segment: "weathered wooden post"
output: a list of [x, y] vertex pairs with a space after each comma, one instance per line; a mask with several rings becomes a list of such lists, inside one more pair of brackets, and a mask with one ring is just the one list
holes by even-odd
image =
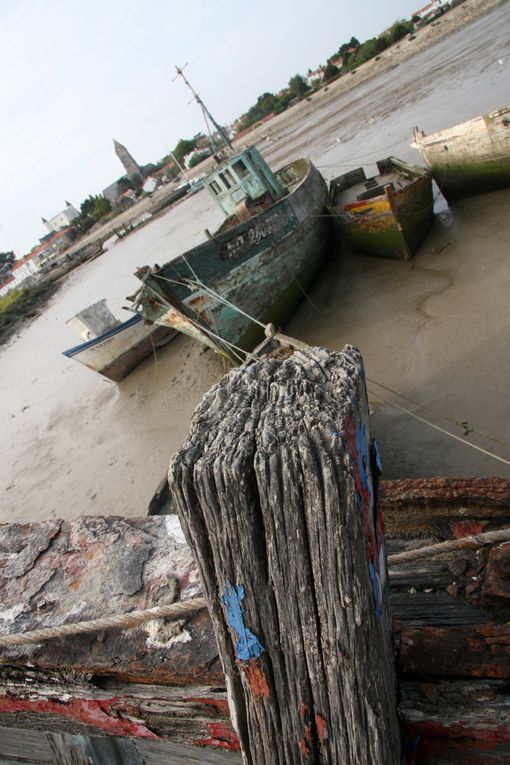
[[196, 556], [228, 682], [232, 712], [246, 763], [253, 765], [289, 765], [323, 763], [330, 765], [398, 765], [400, 754], [383, 529], [377, 506], [378, 456], [370, 431], [362, 358], [357, 350], [347, 346], [341, 354], [315, 348], [299, 351], [285, 361], [271, 359], [231, 371], [206, 396], [195, 413], [188, 439], [170, 465], [169, 482], [188, 541]]

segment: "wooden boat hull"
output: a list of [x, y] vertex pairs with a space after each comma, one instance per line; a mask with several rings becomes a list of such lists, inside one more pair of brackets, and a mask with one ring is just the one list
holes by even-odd
[[[237, 357], [232, 345], [250, 351], [263, 336], [263, 328], [253, 322], [252, 317], [263, 324], [270, 322], [280, 325], [286, 321], [298, 305], [315, 274], [329, 241], [330, 221], [325, 215], [327, 192], [326, 184], [317, 170], [308, 160], [297, 160], [307, 165], [304, 177], [290, 194], [255, 216], [234, 227], [220, 232], [209, 240], [164, 266], [157, 272], [136, 273], [145, 284], [138, 308], [148, 320], [185, 333], [226, 355]], [[200, 285], [191, 291], [178, 282], [182, 277]]]
[[109, 331], [95, 338], [62, 352], [66, 357], [71, 358], [83, 364], [94, 371], [116, 382], [122, 379], [146, 357], [175, 337], [177, 333], [169, 328], [144, 324], [141, 316], [136, 315]]
[[346, 204], [334, 204], [334, 185], [337, 180], [331, 182], [329, 207], [337, 222], [341, 237], [356, 247], [371, 254], [397, 259], [409, 259], [422, 241], [431, 226], [433, 215], [432, 177], [430, 173], [392, 158], [392, 162], [415, 176], [413, 182], [401, 189], [393, 191], [388, 186], [382, 195]]
[[412, 146], [420, 151], [435, 180], [448, 202], [452, 202], [458, 199], [510, 186], [510, 105], [503, 108], [447, 129], [427, 135], [415, 127]]

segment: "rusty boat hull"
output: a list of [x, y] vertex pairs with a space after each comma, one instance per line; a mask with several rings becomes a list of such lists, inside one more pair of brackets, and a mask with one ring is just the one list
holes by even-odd
[[71, 348], [62, 352], [65, 356], [79, 362], [94, 371], [115, 382], [119, 382], [146, 357], [154, 353], [155, 349], [159, 348], [171, 341], [178, 334], [174, 329], [158, 326], [151, 326], [144, 323], [141, 316], [136, 315], [112, 329], [92, 339]]
[[362, 167], [331, 180], [328, 202], [328, 206], [337, 223], [341, 237], [354, 246], [366, 252], [380, 256], [398, 259], [409, 259], [428, 232], [433, 219], [432, 177], [430, 171], [414, 165], [409, 165], [393, 157], [377, 162], [379, 175], [367, 180]]
[[238, 350], [250, 351], [263, 337], [263, 326], [270, 321], [282, 326], [292, 314], [318, 269], [329, 241], [330, 221], [326, 214], [327, 188], [321, 175], [309, 160], [298, 159], [275, 174], [287, 191], [285, 196], [252, 217], [231, 227], [223, 227], [207, 241], [157, 269], [141, 269], [135, 274], [145, 283], [137, 301], [137, 309], [149, 321], [187, 334], [223, 354], [239, 360], [244, 357]]
[[500, 109], [452, 127], [428, 135], [416, 128], [414, 129], [412, 147], [417, 149], [432, 172], [435, 180], [448, 202], [453, 202], [461, 198], [504, 188], [510, 186], [510, 104]]

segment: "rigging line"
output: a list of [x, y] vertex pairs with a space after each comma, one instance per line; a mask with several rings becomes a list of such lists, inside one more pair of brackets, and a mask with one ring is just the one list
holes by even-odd
[[[231, 342], [223, 338], [215, 333], [209, 328], [205, 329], [199, 324], [191, 319], [189, 319], [191, 323], [195, 324], [200, 330], [206, 334], [210, 335], [221, 342], [223, 344], [229, 346], [239, 352], [245, 355], [246, 358], [250, 357], [252, 354], [237, 346]], [[243, 357], [236, 353], [234, 354], [240, 362], [244, 362]]]
[[[363, 159], [367, 157], [372, 156], [388, 149], [397, 147], [402, 145], [402, 141], [400, 141], [395, 143], [379, 148], [375, 150], [359, 156], [357, 157], [349, 158], [353, 160]], [[323, 165], [315, 165], [319, 168], [324, 167], [340, 167], [345, 163], [337, 163], [339, 164]]]
[[498, 461], [510, 466], [510, 461], [484, 449], [459, 436], [455, 435], [443, 428], [434, 424], [428, 420], [419, 416], [402, 406], [385, 398], [381, 395], [373, 391], [368, 391], [373, 395], [379, 398], [386, 403], [404, 412], [415, 419], [444, 434], [455, 440], [468, 446]]
[[319, 313], [320, 313], [320, 309], [318, 308], [302, 286], [297, 277], [293, 277], [296, 283], [306, 299], [310, 304], [313, 308], [313, 309]]
[[[242, 352], [247, 356], [250, 354], [221, 337], [220, 335], [215, 333], [210, 329], [202, 325], [199, 315], [191, 305], [187, 307], [194, 313], [198, 320], [197, 321], [188, 316], [185, 317], [196, 327], [206, 334], [209, 334], [223, 344], [231, 347]], [[185, 287], [187, 281], [193, 284], [192, 280], [184, 278], [179, 274], [181, 281], [172, 280], [159, 274], [153, 274], [154, 277], [173, 284], [183, 285], [183, 279]], [[160, 300], [164, 298], [155, 290], [149, 285], [145, 285], [157, 295]], [[245, 360], [235, 352], [236, 357], [241, 363]]]
[[[196, 282], [189, 280], [185, 280], [204, 291], [212, 297], [213, 297], [247, 318], [265, 330], [266, 325], [255, 318], [228, 300], [210, 287], [199, 280], [195, 274]], [[159, 275], [155, 275], [156, 277], [173, 283], [174, 281]]]
[[242, 309], [241, 309], [208, 286], [199, 281], [195, 285], [202, 289], [211, 296], [215, 298], [226, 305], [247, 318], [259, 326], [264, 329], [266, 325], [250, 315]]
[[391, 388], [384, 385], [366, 376], [367, 381], [380, 387], [396, 396], [413, 404], [423, 409], [439, 416], [457, 426], [462, 428], [466, 431], [472, 432], [507, 448], [510, 448], [510, 444], [500, 440], [484, 432], [472, 427], [471, 426], [468, 421], [464, 421], [456, 420], [451, 417], [432, 407], [428, 406], [413, 399], [397, 392]]

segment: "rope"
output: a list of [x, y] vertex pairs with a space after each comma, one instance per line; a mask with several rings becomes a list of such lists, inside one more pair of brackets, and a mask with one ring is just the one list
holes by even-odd
[[119, 614], [70, 624], [33, 630], [20, 634], [14, 634], [0, 637], [0, 648], [5, 648], [33, 643], [58, 638], [116, 628], [127, 628], [136, 626], [149, 620], [179, 616], [200, 610], [207, 607], [206, 599], [202, 598], [197, 598], [187, 601], [182, 601], [164, 606], [155, 607], [143, 610], [135, 610], [125, 614]]
[[404, 412], [415, 419], [444, 434], [457, 441], [490, 457], [509, 466], [510, 466], [510, 461], [478, 446], [461, 437], [456, 435], [441, 427], [434, 424], [428, 420], [412, 412], [408, 409], [385, 398], [379, 394], [373, 391], [368, 391], [373, 395], [379, 398], [386, 403]]
[[425, 558], [431, 555], [438, 555], [458, 550], [476, 548], [490, 544], [510, 541], [510, 529], [503, 529], [501, 530], [482, 533], [431, 545], [421, 547], [388, 556], [388, 565], [393, 565]]
[[[467, 435], [471, 432], [494, 442], [505, 447], [510, 448], [510, 444], [507, 443], [490, 435], [471, 426], [469, 422], [456, 420], [435, 408], [428, 406], [400, 393], [385, 385], [366, 376], [367, 381], [380, 387], [396, 396], [413, 404], [423, 409], [439, 416], [464, 430], [464, 435]], [[374, 395], [378, 395], [374, 391]]]
[[[52, 639], [116, 628], [121, 629], [130, 628], [154, 619], [174, 617], [196, 612], [208, 607], [205, 598], [195, 598], [189, 600], [143, 610], [137, 610], [124, 614], [119, 614], [92, 620], [33, 630], [22, 633], [0, 636], [0, 648], [7, 648], [41, 642]], [[496, 531], [487, 532], [414, 549], [391, 555], [387, 559], [389, 566], [464, 549], [475, 549], [485, 545], [510, 541], [510, 528]]]
[[182, 277], [181, 283], [155, 273], [155, 277], [170, 283], [180, 284], [185, 283], [187, 286], [192, 285], [214, 298], [219, 302], [223, 303], [262, 328], [265, 329], [265, 324], [253, 317], [218, 293], [210, 287], [199, 280], [195, 273], [195, 281]]

